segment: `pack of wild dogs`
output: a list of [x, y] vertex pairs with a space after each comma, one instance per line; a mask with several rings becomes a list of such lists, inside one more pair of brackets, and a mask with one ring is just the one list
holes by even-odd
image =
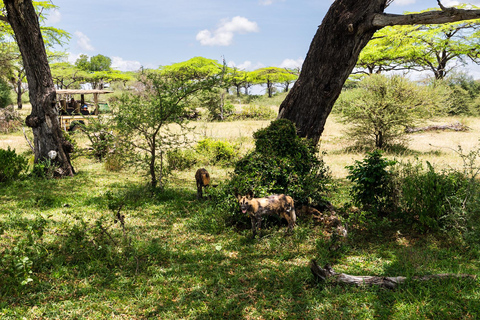
[[[275, 215], [286, 220], [288, 224], [287, 232], [292, 231], [296, 223], [297, 215], [294, 203], [294, 199], [290, 196], [283, 194], [275, 195], [259, 198], [255, 198], [252, 191], [243, 196], [236, 191], [235, 196], [238, 201], [240, 209], [243, 214], [248, 214], [251, 220], [252, 233], [252, 237], [255, 238], [257, 231], [261, 229], [263, 217], [269, 215]], [[331, 206], [328, 210], [334, 213], [328, 216], [323, 214], [317, 209], [302, 205], [298, 212], [303, 216], [310, 216], [315, 220], [325, 225], [331, 230], [331, 234], [345, 238], [347, 234], [346, 228], [342, 224], [340, 220], [335, 214]], [[206, 169], [202, 168], [197, 170], [195, 176], [197, 188], [197, 199], [203, 199], [203, 190], [211, 185], [210, 175]]]

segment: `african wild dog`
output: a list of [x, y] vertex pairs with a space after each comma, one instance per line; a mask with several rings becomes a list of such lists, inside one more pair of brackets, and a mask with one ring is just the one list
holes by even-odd
[[267, 215], [277, 215], [287, 220], [288, 224], [288, 230], [292, 230], [296, 221], [296, 217], [294, 205], [294, 200], [289, 196], [283, 194], [270, 196], [262, 198], [253, 198], [252, 191], [246, 196], [242, 196], [237, 193], [235, 195], [239, 202], [242, 213], [248, 213], [251, 219], [253, 238], [255, 238], [257, 230], [261, 228], [262, 216]]
[[197, 188], [197, 199], [201, 199], [203, 194], [202, 193], [202, 188], [204, 188], [210, 185], [210, 176], [207, 170], [203, 168], [199, 169], [198, 169], [195, 175], [196, 182]]

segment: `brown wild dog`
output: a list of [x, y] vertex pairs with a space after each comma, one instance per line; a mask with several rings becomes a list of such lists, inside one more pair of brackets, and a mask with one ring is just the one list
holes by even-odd
[[207, 170], [203, 168], [197, 170], [195, 176], [197, 188], [197, 199], [201, 199], [203, 195], [202, 189], [205, 188], [210, 185], [210, 176]]
[[248, 213], [251, 219], [252, 227], [252, 234], [254, 239], [258, 229], [262, 228], [261, 227], [263, 215], [276, 215], [286, 219], [288, 223], [288, 227], [287, 231], [292, 230], [296, 221], [296, 217], [294, 205], [294, 200], [289, 196], [283, 194], [270, 196], [262, 198], [253, 198], [252, 191], [246, 196], [242, 196], [237, 193], [235, 195], [239, 203], [242, 213]]

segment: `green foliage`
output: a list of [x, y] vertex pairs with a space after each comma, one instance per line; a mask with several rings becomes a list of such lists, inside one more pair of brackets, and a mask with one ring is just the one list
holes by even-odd
[[249, 104], [250, 105], [242, 106], [241, 112], [233, 116], [234, 119], [246, 119], [267, 120], [274, 120], [277, 114], [270, 106], [264, 106]]
[[169, 151], [167, 155], [168, 161], [168, 166], [170, 170], [183, 170], [188, 169], [196, 165], [201, 165], [205, 166], [212, 165], [218, 165], [225, 166], [232, 165], [238, 158], [238, 146], [230, 143], [228, 141], [216, 140], [210, 138], [206, 138], [201, 140], [195, 145], [193, 149], [176, 149]]
[[216, 201], [220, 211], [230, 215], [232, 222], [245, 222], [246, 216], [240, 214], [237, 209], [238, 204], [234, 196], [236, 191], [243, 195], [252, 190], [256, 197], [262, 197], [273, 194], [287, 194], [295, 199], [296, 205], [307, 204], [313, 206], [321, 206], [325, 204], [325, 197], [330, 188], [331, 180], [328, 169], [322, 160], [317, 157], [317, 150], [308, 140], [304, 140], [298, 137], [293, 123], [285, 119], [280, 119], [272, 122], [269, 126], [254, 133], [255, 149], [237, 162], [233, 174], [228, 182], [209, 192]]
[[388, 211], [393, 209], [392, 171], [386, 169], [396, 164], [396, 161], [385, 159], [382, 155], [381, 151], [376, 150], [367, 154], [363, 161], [355, 161], [354, 166], [347, 166], [349, 174], [346, 178], [354, 183], [351, 191], [351, 195], [355, 204], [365, 210], [370, 211], [377, 215], [385, 215], [389, 213]]
[[52, 179], [54, 177], [55, 173], [55, 167], [54, 163], [51, 162], [50, 159], [46, 159], [46, 160], [38, 162], [34, 164], [32, 170], [31, 175], [36, 178], [48, 179]]
[[421, 164], [412, 165], [408, 164], [403, 168], [401, 189], [402, 195], [400, 205], [402, 209], [402, 218], [408, 223], [416, 226], [421, 232], [430, 231], [437, 232], [447, 227], [451, 227], [448, 220], [457, 209], [461, 208], [464, 197], [464, 193], [467, 182], [464, 175], [456, 171], [447, 171], [437, 172], [428, 161], [426, 171]]
[[[448, 23], [423, 25], [407, 25], [391, 26], [380, 29], [364, 49], [357, 65], [367, 73], [373, 73], [398, 69], [426, 70], [431, 71], [436, 79], [444, 79], [456, 64], [466, 64], [467, 59], [479, 64], [479, 49], [477, 41], [479, 31], [479, 19]], [[477, 7], [465, 4], [461, 4], [454, 7], [462, 9], [476, 9]], [[440, 10], [440, 8], [434, 8], [427, 11]]]
[[86, 54], [81, 54], [79, 58], [76, 60], [75, 65], [78, 69], [85, 71], [95, 72], [100, 71], [110, 71], [112, 62], [110, 58], [106, 56], [100, 54], [93, 56], [90, 59]]
[[470, 76], [464, 73], [453, 73], [442, 80], [435, 80], [432, 85], [434, 86], [435, 90], [445, 91], [448, 103], [446, 111], [449, 115], [478, 115], [480, 110], [479, 98], [480, 84]]
[[346, 94], [342, 94], [337, 105], [342, 115], [342, 122], [351, 125], [347, 133], [358, 145], [367, 146], [383, 149], [405, 142], [406, 135], [405, 128], [415, 125], [421, 119], [425, 119], [437, 113], [444, 108], [443, 102], [444, 96], [441, 97], [428, 87], [421, 87], [400, 76], [394, 76], [388, 77], [380, 75], [372, 75], [363, 79], [359, 84], [357, 89], [348, 90]]
[[113, 133], [110, 122], [109, 124], [106, 119], [99, 115], [98, 119], [93, 119], [86, 125], [81, 126], [82, 130], [87, 136], [90, 142], [91, 155], [98, 161], [102, 161], [106, 158], [109, 153], [115, 153], [115, 146], [116, 138]]
[[210, 164], [223, 164], [225, 165], [230, 164], [237, 159], [238, 155], [238, 146], [232, 144], [226, 141], [210, 139], [211, 138], [206, 138], [199, 141], [195, 147], [197, 153], [206, 156], [210, 160]]
[[13, 181], [19, 179], [26, 171], [28, 167], [28, 161], [23, 155], [16, 154], [15, 150], [11, 150], [9, 146], [7, 149], [8, 150], [0, 149], [0, 169], [1, 167], [0, 176], [0, 181], [1, 183]]
[[124, 156], [125, 160], [150, 177], [150, 184], [154, 189], [159, 182], [162, 187], [162, 178], [168, 173], [165, 164], [167, 152], [188, 144], [187, 132], [189, 132], [184, 115], [190, 101], [195, 94], [210, 89], [217, 81], [215, 77], [198, 78], [196, 74], [187, 69], [174, 70], [168, 67], [157, 71], [147, 71], [140, 76], [139, 83], [140, 91], [133, 93], [124, 93], [115, 103], [114, 120], [118, 131], [120, 154]]
[[198, 158], [199, 154], [195, 150], [191, 149], [175, 149], [168, 151], [167, 156], [168, 166], [169, 170], [180, 170], [180, 171], [191, 168], [198, 163]]
[[[458, 152], [464, 162], [464, 171], [459, 171], [454, 169], [437, 171], [431, 163], [426, 162], [426, 169], [420, 161], [401, 163], [383, 158], [379, 151], [368, 153], [363, 161], [356, 161], [355, 165], [346, 167], [349, 171], [348, 179], [354, 183], [351, 193], [354, 204], [358, 205], [364, 211], [355, 214], [354, 220], [358, 223], [378, 227], [378, 223], [401, 221], [404, 229], [412, 229], [422, 233], [430, 232], [434, 233], [445, 232], [449, 235], [458, 239], [479, 238], [478, 219], [480, 213], [477, 206], [480, 200], [478, 191], [480, 187], [477, 177], [480, 171], [476, 165], [480, 151], [475, 149], [466, 155], [460, 148]], [[390, 220], [378, 220], [383, 216]], [[368, 219], [362, 221], [362, 215]]]
[[11, 96], [11, 89], [10, 87], [4, 79], [0, 78], [0, 109], [4, 108], [11, 104], [12, 103]]

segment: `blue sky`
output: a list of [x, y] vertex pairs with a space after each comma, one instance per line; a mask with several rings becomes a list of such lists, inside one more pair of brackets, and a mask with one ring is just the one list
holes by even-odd
[[[140, 66], [151, 68], [187, 60], [196, 56], [200, 56], [221, 61], [223, 56], [230, 65], [234, 65], [242, 69], [251, 70], [264, 66], [293, 67], [301, 65], [317, 28], [333, 1], [329, 0], [142, 0], [85, 0], [81, 1], [63, 0], [52, 0], [60, 9], [50, 13], [48, 24], [65, 30], [73, 36], [70, 42], [64, 49], [70, 53], [70, 60], [75, 61], [79, 54], [95, 55], [102, 54], [112, 58], [114, 67], [122, 71], [137, 70]], [[396, 0], [386, 9], [387, 13], [402, 13], [406, 11], [417, 11], [437, 7], [437, 0]], [[445, 6], [458, 4], [458, 1], [442, 0]], [[480, 1], [474, 0], [471, 4], [480, 5]]]

